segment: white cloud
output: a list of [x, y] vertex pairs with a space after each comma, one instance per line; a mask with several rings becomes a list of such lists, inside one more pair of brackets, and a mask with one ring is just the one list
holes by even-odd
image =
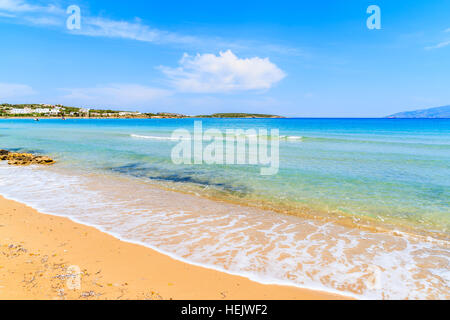
[[180, 91], [186, 92], [207, 93], [214, 93], [253, 90], [268, 89], [281, 80], [287, 75], [267, 58], [261, 58], [257, 57], [240, 59], [229, 50], [221, 53], [217, 56], [213, 54], [198, 54], [193, 57], [185, 53], [180, 62], [180, 67], [176, 68], [161, 67], [162, 71], [167, 75], [174, 86]]
[[24, 17], [24, 20], [35, 25], [58, 26], [62, 26], [64, 23], [64, 21], [55, 17], [48, 17], [42, 16], [44, 17]]
[[146, 42], [165, 43], [194, 43], [199, 41], [194, 37], [188, 36], [184, 36], [169, 32], [151, 28], [141, 23], [139, 19], [137, 19], [133, 22], [121, 21], [95, 17], [87, 17], [82, 20], [82, 28], [79, 30], [74, 30], [73, 33], [83, 35], [101, 37], [122, 38]]
[[27, 3], [23, 1], [19, 0], [0, 0], [0, 10], [3, 10], [11, 12], [22, 12], [31, 11], [35, 10], [35, 6], [30, 5]]
[[13, 18], [17, 17], [13, 14], [8, 13], [4, 12], [0, 12], [0, 17]]
[[450, 45], [450, 41], [443, 41], [445, 42], [441, 42], [433, 46], [431, 46], [425, 47], [426, 50], [430, 50], [442, 48]]
[[4, 17], [13, 18], [13, 21], [20, 23], [29, 24], [39, 26], [63, 26], [65, 22], [65, 11], [61, 8], [55, 5], [50, 4], [45, 6], [39, 5], [33, 5], [21, 0], [0, 0], [0, 17]]
[[[81, 30], [65, 31], [75, 34], [98, 37], [107, 37], [128, 39], [147, 42], [164, 43], [191, 44], [199, 44], [202, 42], [195, 37], [181, 35], [171, 32], [155, 29], [141, 23], [139, 18], [132, 22], [114, 20], [86, 15], [82, 15], [82, 26]], [[12, 18], [16, 18], [19, 23], [22, 22], [38, 26], [54, 26], [58, 25], [63, 26], [68, 16], [63, 8], [55, 5], [48, 5], [44, 6], [38, 5], [33, 5], [21, 0], [0, 0], [0, 16]]]
[[170, 91], [162, 89], [133, 84], [112, 84], [108, 85], [91, 88], [82, 88], [62, 89], [69, 93], [62, 97], [64, 100], [77, 105], [87, 105], [103, 107], [139, 107], [139, 104], [147, 104], [167, 97], [171, 95]]
[[35, 94], [36, 93], [30, 86], [21, 84], [0, 83], [0, 101], [2, 102], [6, 102], [5, 99], [18, 98]]
[[80, 34], [94, 36], [112, 37], [121, 38], [127, 38], [135, 40], [151, 42], [155, 41], [159, 35], [157, 31], [152, 30], [147, 27], [142, 25], [139, 23], [131, 23], [123, 21], [117, 21], [100, 18], [90, 18], [86, 20], [83, 20], [83, 28], [76, 33]]
[[[442, 48], [450, 45], [450, 40], [446, 40], [448, 41], [443, 41], [435, 45], [431, 46], [429, 46], [425, 47], [426, 50], [430, 50]], [[446, 33], [448, 33], [450, 32], [450, 28], [447, 29], [443, 31]]]
[[53, 4], [45, 5], [32, 4], [28, 1], [24, 0], [0, 0], [0, 17], [10, 18], [8, 22], [30, 25], [40, 27], [60, 26], [62, 31], [68, 32], [72, 34], [96, 37], [105, 37], [125, 39], [147, 42], [158, 44], [172, 44], [181, 45], [185, 47], [207, 50], [216, 50], [222, 48], [229, 48], [243, 50], [249, 50], [263, 52], [271, 52], [277, 54], [296, 56], [305, 56], [305, 52], [299, 49], [277, 44], [269, 44], [247, 39], [240, 40], [236, 39], [230, 41], [216, 37], [206, 36], [194, 36], [176, 33], [151, 27], [145, 24], [138, 17], [133, 21], [123, 21], [88, 15], [83, 8], [81, 15], [81, 30], [66, 30], [65, 23], [68, 16], [65, 9], [60, 5]]
[[61, 14], [65, 12], [59, 7], [55, 5], [51, 4], [45, 6], [29, 4], [27, 1], [19, 0], [0, 0], [0, 10], [17, 13], [38, 12], [44, 12], [56, 14]]

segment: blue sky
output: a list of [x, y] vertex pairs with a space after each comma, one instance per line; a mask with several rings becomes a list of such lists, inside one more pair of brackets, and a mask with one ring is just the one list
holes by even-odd
[[[50, 103], [89, 107], [106, 107], [153, 112], [162, 111], [198, 114], [217, 112], [244, 112], [267, 113], [304, 117], [376, 117], [406, 110], [450, 104], [450, 0], [414, 1], [347, 0], [343, 1], [124, 1], [62, 1], [0, 0], [0, 102], [19, 103]], [[75, 4], [81, 8], [81, 30], [68, 30], [66, 8]], [[381, 30], [368, 30], [366, 23], [370, 15], [366, 11], [369, 5], [378, 5], [381, 10]]]

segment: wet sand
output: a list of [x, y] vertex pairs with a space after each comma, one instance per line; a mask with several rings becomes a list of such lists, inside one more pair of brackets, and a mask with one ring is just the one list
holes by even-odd
[[[110, 299], [173, 300], [184, 299], [242, 299], [246, 300], [259, 299], [345, 299], [345, 297], [323, 292], [286, 286], [260, 284], [242, 277], [192, 265], [179, 261], [146, 247], [121, 241], [94, 228], [79, 224], [65, 218], [42, 214], [35, 210], [20, 203], [0, 197], [0, 299], [37, 299], [41, 300], [70, 299], [98, 299], [105, 300]], [[80, 276], [76, 278], [77, 270], [80, 270]]]

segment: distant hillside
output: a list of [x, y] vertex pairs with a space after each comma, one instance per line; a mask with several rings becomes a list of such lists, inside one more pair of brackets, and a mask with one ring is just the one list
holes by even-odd
[[70, 107], [61, 105], [39, 104], [14, 104], [2, 103], [0, 106], [0, 118], [55, 118], [59, 117], [64, 118], [129, 118], [156, 119], [169, 119], [192, 118], [200, 117], [201, 118], [282, 118], [281, 116], [262, 114], [232, 113], [218, 113], [211, 115], [191, 116], [180, 114], [164, 112], [156, 113], [146, 113], [125, 111], [93, 109], [87, 108]]
[[403, 112], [388, 116], [387, 118], [450, 118], [450, 105], [446, 106], [445, 106], [427, 109], [412, 111]]

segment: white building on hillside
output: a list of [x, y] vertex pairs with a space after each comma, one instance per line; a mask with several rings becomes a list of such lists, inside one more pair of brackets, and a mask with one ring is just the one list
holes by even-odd
[[59, 114], [61, 112], [61, 108], [59, 107], [55, 107], [51, 109], [49, 113], [55, 115]]
[[57, 115], [61, 112], [61, 108], [60, 107], [50, 108], [36, 108], [26, 107], [24, 108], [14, 108], [8, 111], [9, 114], [19, 115], [22, 114], [31, 114], [35, 113], [38, 114]]
[[50, 113], [50, 109], [48, 108], [35, 108], [37, 109], [32, 109], [32, 113], [34, 113], [45, 114]]
[[137, 116], [142, 114], [139, 112], [119, 112], [119, 116]]
[[13, 115], [24, 114], [28, 114], [33, 113], [33, 109], [32, 109], [28, 107], [24, 108], [14, 108], [8, 111], [9, 114], [15, 114]]

